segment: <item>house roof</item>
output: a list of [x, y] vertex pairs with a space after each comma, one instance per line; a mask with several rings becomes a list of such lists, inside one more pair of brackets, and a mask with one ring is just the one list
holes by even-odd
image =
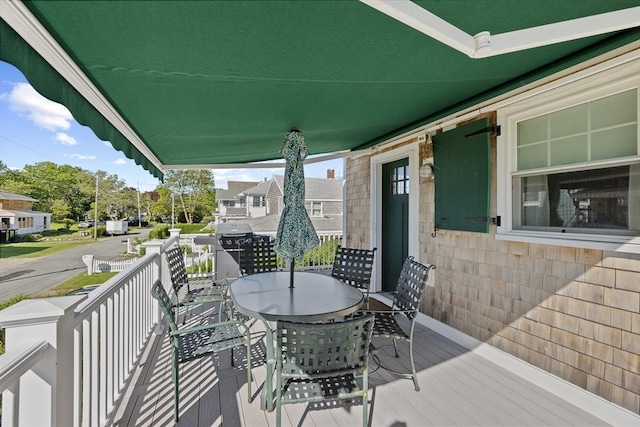
[[[236, 219], [229, 219], [228, 222], [245, 223], [251, 226], [254, 233], [276, 233], [277, 231], [281, 215], [279, 214], [272, 214], [261, 217]], [[322, 217], [310, 217], [311, 221], [315, 228], [316, 232], [341, 232], [343, 227], [342, 215], [326, 215]]]
[[262, 181], [264, 182], [261, 182], [257, 185], [242, 191], [242, 194], [246, 195], [255, 196], [264, 196], [267, 194], [270, 184], [270, 182], [266, 181]]
[[[316, 200], [320, 201], [337, 200], [343, 200], [343, 180], [335, 179], [309, 178], [305, 178], [305, 200]], [[273, 179], [280, 190], [281, 194], [284, 194], [284, 175], [274, 175]]]
[[0, 190], [0, 200], [9, 200], [24, 201], [28, 201], [35, 202], [38, 200], [29, 197], [14, 193], [9, 192], [2, 190]]
[[[363, 149], [422, 125], [429, 124], [500, 95], [517, 91], [530, 83], [624, 46], [627, 50], [635, 48], [640, 37], [638, 0], [523, 1], [495, 0], [453, 1], [423, 0], [314, 2], [292, 1], [173, 2], [125, 1], [61, 2], [57, 1], [2, 2], [0, 10], [0, 58], [18, 67], [39, 93], [68, 107], [78, 122], [91, 127], [99, 138], [110, 141], [114, 147], [159, 178], [166, 169], [203, 167], [278, 159], [285, 134], [294, 127], [303, 131], [310, 154]], [[477, 58], [495, 53], [510, 52], [494, 56]]]
[[36, 216], [40, 217], [41, 216], [51, 216], [51, 213], [29, 210], [4, 209], [0, 209], [0, 216], [6, 217], [29, 216], [31, 217]]

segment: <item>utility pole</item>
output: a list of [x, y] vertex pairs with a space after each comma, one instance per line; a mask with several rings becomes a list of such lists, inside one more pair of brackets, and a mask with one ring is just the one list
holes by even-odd
[[139, 182], [137, 182], [137, 195], [138, 213], [139, 227], [142, 227], [141, 222], [141, 218], [140, 199], [140, 195], [139, 186]]
[[96, 182], [94, 210], [94, 240], [97, 240], [97, 234], [98, 214], [98, 201], [99, 177], [96, 173]]

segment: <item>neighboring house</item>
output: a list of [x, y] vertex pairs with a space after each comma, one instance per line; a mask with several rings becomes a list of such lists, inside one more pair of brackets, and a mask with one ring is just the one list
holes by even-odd
[[[224, 222], [231, 219], [258, 218], [274, 214], [280, 214], [284, 208], [283, 194], [284, 190], [284, 175], [274, 175], [270, 181], [255, 182], [229, 181], [227, 190], [221, 189], [216, 189], [216, 199], [218, 203], [218, 222]], [[305, 178], [305, 205], [310, 217], [341, 216], [343, 212], [343, 187], [344, 181], [340, 179], [333, 179], [333, 170], [327, 170], [328, 179], [316, 178]]]
[[244, 195], [240, 196], [241, 193], [246, 190], [256, 186], [261, 183], [250, 181], [228, 181], [227, 189], [216, 189], [217, 213], [217, 221], [222, 222], [229, 218], [244, 218], [248, 217], [248, 210], [246, 204], [246, 199]]
[[0, 190], [0, 224], [3, 230], [16, 230], [16, 234], [27, 234], [40, 232], [50, 230], [51, 220], [52, 213], [39, 212], [32, 210], [33, 203], [37, 201], [36, 199]]
[[393, 291], [404, 259], [409, 255], [436, 266], [420, 309], [433, 318], [637, 413], [640, 409], [640, 144], [639, 132], [640, 50], [636, 49], [610, 53], [474, 105], [388, 140], [363, 155], [346, 159], [346, 246], [378, 249], [371, 291]]
[[[305, 207], [310, 217], [321, 217], [327, 215], [343, 215], [343, 189], [344, 181], [340, 179], [305, 178]], [[268, 191], [267, 198], [270, 212], [275, 213], [282, 213], [284, 206], [283, 193], [284, 195], [284, 175], [274, 175]], [[332, 176], [334, 170], [328, 170], [328, 177]]]

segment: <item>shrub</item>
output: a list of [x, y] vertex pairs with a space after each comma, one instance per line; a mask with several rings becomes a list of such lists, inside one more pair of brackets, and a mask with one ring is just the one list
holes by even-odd
[[23, 234], [19, 235], [17, 233], [16, 235], [12, 240], [12, 241], [17, 242], [35, 242], [39, 240], [42, 236], [39, 234]]
[[154, 228], [149, 234], [149, 238], [156, 239], [165, 239], [169, 237], [169, 226], [161, 226]]
[[65, 228], [65, 229], [69, 230], [71, 227], [71, 225], [75, 224], [75, 220], [67, 218], [66, 218], [61, 221], [63, 224]]

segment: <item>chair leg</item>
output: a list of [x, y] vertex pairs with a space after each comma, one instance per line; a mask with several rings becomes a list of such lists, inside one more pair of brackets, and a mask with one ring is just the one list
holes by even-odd
[[247, 340], [246, 346], [247, 358], [247, 376], [248, 398], [248, 402], [252, 404], [251, 382], [252, 384], [252, 373], [251, 368], [252, 370], [251, 359], [251, 347], [250, 336]]
[[177, 424], [179, 417], [179, 376], [178, 369], [179, 371], [178, 362], [178, 349], [174, 345], [172, 355], [172, 378], [174, 385], [174, 420]]
[[363, 422], [363, 427], [368, 427], [368, 367], [366, 367], [367, 373], [366, 371], [363, 375], [363, 398], [362, 396], [363, 404], [363, 416], [362, 414]]
[[397, 347], [397, 340], [395, 339], [393, 339], [394, 348], [395, 352], [395, 357], [398, 358], [399, 358], [398, 348]]
[[412, 372], [412, 377], [416, 391], [420, 391], [420, 388], [418, 384], [417, 376], [414, 362], [413, 345], [413, 336], [409, 343], [410, 360]]
[[276, 403], [275, 401], [276, 409], [276, 427], [281, 427], [281, 421], [282, 401], [281, 403], [282, 395], [282, 384], [280, 380], [279, 374], [281, 373], [277, 372], [278, 378], [276, 382], [276, 388], [277, 386], [276, 395]]

